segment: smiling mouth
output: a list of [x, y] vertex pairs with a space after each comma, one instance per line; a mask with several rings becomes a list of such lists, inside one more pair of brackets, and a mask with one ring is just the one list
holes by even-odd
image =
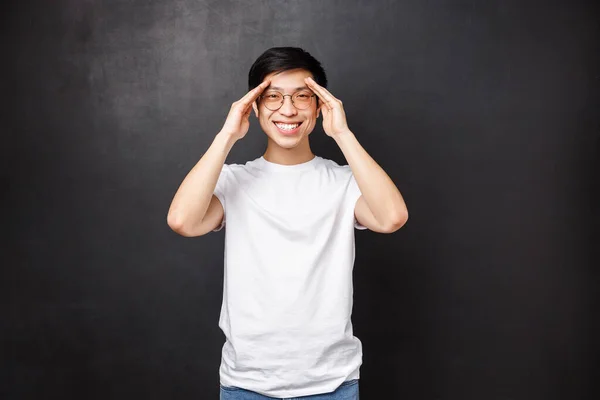
[[302, 122], [290, 124], [286, 123], [274, 122], [275, 125], [280, 129], [284, 131], [292, 131], [298, 128], [302, 123]]

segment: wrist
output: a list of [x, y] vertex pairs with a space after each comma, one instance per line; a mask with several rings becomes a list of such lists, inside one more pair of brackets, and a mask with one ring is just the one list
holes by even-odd
[[333, 139], [337, 141], [341, 140], [345, 140], [354, 136], [353, 132], [352, 132], [348, 129], [345, 130], [333, 136]]
[[219, 143], [219, 145], [223, 146], [227, 152], [230, 150], [238, 139], [232, 134], [228, 133], [224, 131], [220, 131], [215, 137], [214, 141], [218, 143]]
[[234, 134], [224, 130], [222, 130], [218, 132], [217, 137], [221, 137], [224, 140], [228, 141], [235, 142], [237, 139]]

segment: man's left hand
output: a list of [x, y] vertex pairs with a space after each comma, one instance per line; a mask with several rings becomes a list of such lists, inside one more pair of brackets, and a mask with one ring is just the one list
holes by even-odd
[[319, 106], [323, 115], [323, 129], [328, 136], [335, 138], [350, 131], [349, 130], [343, 106], [342, 101], [333, 96], [328, 90], [317, 84], [312, 78], [308, 77], [304, 79], [309, 88], [317, 95], [320, 100], [320, 104]]

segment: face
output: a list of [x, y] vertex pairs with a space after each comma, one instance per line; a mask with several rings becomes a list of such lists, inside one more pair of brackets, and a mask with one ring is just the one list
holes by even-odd
[[[312, 98], [310, 106], [306, 109], [299, 110], [292, 104], [291, 97], [285, 96], [283, 105], [277, 111], [272, 111], [265, 107], [264, 102], [259, 99], [253, 105], [255, 113], [263, 130], [272, 141], [279, 146], [285, 148], [292, 148], [306, 140], [314, 128], [320, 111], [317, 106], [317, 97]], [[278, 91], [285, 95], [291, 95], [302, 87], [309, 90], [304, 80], [307, 77], [313, 77], [311, 73], [302, 69], [295, 69], [282, 72], [269, 74], [264, 78], [271, 80], [270, 86], [262, 93], [267, 93], [270, 89]], [[295, 124], [299, 124], [299, 126], [290, 130]]]

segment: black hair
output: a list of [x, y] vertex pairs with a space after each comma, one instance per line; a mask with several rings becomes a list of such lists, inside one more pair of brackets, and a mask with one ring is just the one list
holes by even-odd
[[274, 72], [280, 72], [300, 68], [309, 71], [313, 76], [313, 78], [320, 86], [327, 87], [327, 80], [325, 72], [319, 61], [303, 49], [296, 47], [274, 47], [267, 50], [262, 54], [258, 58], [250, 68], [248, 79], [249, 91], [261, 84], [265, 77]]

